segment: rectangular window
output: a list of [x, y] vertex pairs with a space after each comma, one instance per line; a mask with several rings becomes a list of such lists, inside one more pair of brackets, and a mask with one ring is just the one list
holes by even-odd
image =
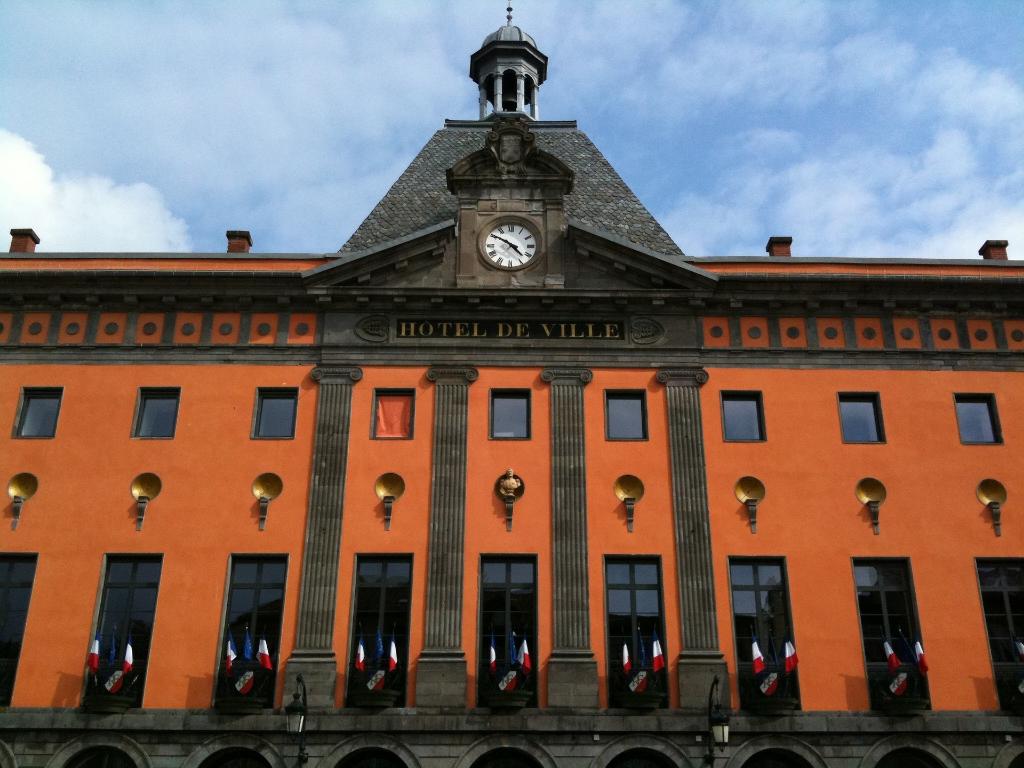
[[609, 682], [609, 697], [613, 706], [636, 706], [645, 700], [667, 707], [666, 651], [659, 560], [652, 558], [607, 558], [605, 563]]
[[994, 396], [990, 394], [955, 394], [955, 401], [957, 420], [961, 442], [967, 444], [995, 444], [1002, 443], [1002, 438]]
[[[349, 663], [347, 706], [404, 706], [409, 631], [411, 584], [411, 557], [358, 556], [356, 567], [356, 586]], [[391, 662], [391, 647], [394, 643], [396, 660]], [[362, 646], [362, 661], [358, 656]]]
[[1024, 662], [1016, 647], [1016, 640], [1024, 640], [1024, 560], [1002, 559], [998, 560], [979, 560], [977, 564], [979, 582], [991, 656], [993, 663], [1000, 703], [1003, 709], [1016, 710], [1024, 704], [1024, 694], [1017, 688], [1024, 674]]
[[885, 442], [880, 400], [877, 393], [840, 393], [838, 397], [843, 441], [849, 443], [864, 443]]
[[729, 441], [765, 441], [765, 432], [761, 392], [722, 392], [721, 396], [724, 440]]
[[22, 401], [17, 422], [16, 435], [23, 438], [54, 438], [62, 396], [62, 388], [25, 388], [22, 393]]
[[[536, 706], [536, 681], [538, 653], [536, 642], [536, 571], [534, 558], [485, 558], [481, 563], [480, 622], [478, 697], [480, 706], [503, 706], [516, 699], [521, 706]], [[492, 671], [490, 663], [492, 643], [496, 662]]]
[[[738, 559], [730, 559], [730, 576], [741, 707], [754, 711], [776, 711], [799, 708], [799, 692], [797, 670], [786, 675], [784, 667], [784, 652], [786, 640], [793, 641], [784, 563], [781, 559]], [[755, 638], [767, 668], [760, 675], [754, 671], [753, 646]]]
[[647, 425], [645, 393], [641, 391], [606, 391], [606, 435], [608, 440], [647, 440]]
[[[223, 641], [221, 646], [217, 693], [218, 706], [233, 702], [248, 701], [272, 708], [281, 630], [287, 567], [286, 557], [272, 557], [232, 556], [231, 572]], [[261, 666], [258, 656], [261, 640], [266, 642], [273, 670], [267, 670]], [[226, 648], [230, 639], [236, 654], [229, 673], [225, 664]]]
[[143, 438], [174, 438], [180, 393], [178, 388], [166, 388], [160, 389], [144, 388], [140, 390], [133, 436]]
[[[917, 668], [913, 644], [920, 639], [908, 566], [904, 559], [854, 560], [854, 570], [864, 654], [866, 664], [871, 704], [874, 709], [887, 709], [912, 700], [928, 700], [927, 679]], [[887, 641], [901, 663], [896, 673], [890, 673], [885, 645]], [[906, 674], [906, 680], [902, 681], [901, 674]]]
[[530, 439], [530, 393], [526, 390], [491, 390], [491, 423], [490, 438], [495, 439]]
[[10, 704], [35, 572], [36, 560], [35, 556], [18, 556], [0, 556], [0, 706], [9, 706]]
[[[134, 557], [110, 556], [107, 561], [97, 633], [100, 647], [99, 669], [97, 675], [89, 675], [85, 706], [97, 705], [113, 696], [129, 699], [131, 706], [141, 706], [161, 571], [161, 559], [157, 557]], [[124, 672], [127, 648], [130, 641], [133, 659], [130, 671]]]
[[410, 390], [375, 390], [375, 415], [373, 425], [373, 439], [411, 439], [413, 434], [414, 391]]
[[272, 439], [289, 439], [294, 437], [297, 399], [297, 389], [270, 389], [262, 388], [258, 390], [253, 432], [253, 438]]

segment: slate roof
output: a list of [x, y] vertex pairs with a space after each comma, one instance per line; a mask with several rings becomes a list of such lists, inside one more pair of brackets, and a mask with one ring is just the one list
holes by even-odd
[[[566, 198], [566, 213], [569, 219], [591, 228], [607, 231], [631, 242], [662, 254], [682, 257], [680, 249], [635, 195], [589, 138], [572, 123], [539, 123], [530, 124], [537, 136], [537, 146], [560, 159], [576, 172], [574, 190]], [[457, 213], [456, 198], [447, 191], [445, 172], [460, 159], [484, 146], [489, 124], [449, 121], [441, 130], [437, 131], [342, 248], [341, 252], [363, 250], [455, 217]]]

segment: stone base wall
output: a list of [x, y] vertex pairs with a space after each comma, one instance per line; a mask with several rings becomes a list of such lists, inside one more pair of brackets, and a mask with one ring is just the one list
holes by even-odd
[[[342, 759], [370, 746], [390, 751], [409, 768], [471, 768], [478, 759], [497, 748], [513, 748], [534, 759], [541, 768], [606, 768], [619, 756], [637, 748], [664, 755], [667, 765], [694, 768], [703, 765], [707, 749], [705, 717], [664, 710], [648, 713], [524, 710], [514, 714], [496, 714], [487, 710], [430, 715], [410, 709], [381, 713], [344, 711], [309, 716], [307, 744], [310, 768], [335, 768]], [[88, 715], [75, 710], [10, 710], [0, 715], [0, 768], [63, 768], [80, 751], [97, 745], [122, 749], [141, 768], [197, 768], [222, 749], [245, 747], [260, 753], [273, 768], [297, 765], [298, 746], [286, 735], [284, 715], [272, 713], [244, 716], [217, 715], [207, 711], [164, 710], [131, 712], [120, 715]], [[1020, 718], [998, 713], [934, 713], [896, 718], [856, 713], [802, 713], [781, 717], [733, 716], [730, 745], [715, 755], [718, 768], [740, 768], [753, 756], [766, 749], [784, 749], [816, 768], [873, 768], [889, 751], [911, 747], [929, 755], [943, 768], [1006, 768], [1024, 752]]]

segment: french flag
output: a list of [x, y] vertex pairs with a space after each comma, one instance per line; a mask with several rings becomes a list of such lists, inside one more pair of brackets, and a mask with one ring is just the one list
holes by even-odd
[[235, 645], [230, 632], [229, 632], [226, 644], [225, 659], [225, 672], [226, 676], [231, 677], [233, 670], [233, 663], [237, 656]]
[[365, 651], [362, 638], [360, 635], [358, 642], [355, 657], [354, 665], [356, 670], [361, 671], [365, 671]]
[[883, 648], [885, 654], [889, 672], [894, 673], [899, 669], [901, 662], [889, 641], [885, 639]]
[[98, 634], [97, 634], [90, 647], [87, 657], [87, 667], [94, 675], [99, 671], [100, 639]]
[[492, 632], [489, 654], [489, 670], [492, 675], [497, 673], [497, 663], [495, 641], [493, 633]]
[[517, 658], [520, 667], [524, 674], [529, 674], [532, 668], [532, 664], [526, 639], [524, 638], [520, 646]]
[[261, 667], [267, 670], [272, 670], [273, 668], [268, 646], [265, 638], [261, 637], [259, 644], [257, 655], [257, 658]]
[[622, 650], [622, 668], [625, 673], [630, 673], [632, 666], [628, 649], [626, 642], [625, 644], [624, 642]]
[[663, 651], [658, 637], [656, 631], [653, 631], [652, 636], [652, 668], [654, 672], [657, 672], [664, 669], [665, 664]]
[[126, 644], [125, 652], [122, 667], [122, 671], [125, 673], [132, 671], [134, 659], [131, 639], [131, 635], [129, 634]]
[[918, 638], [915, 643], [913, 649], [917, 666], [922, 675], [926, 675], [928, 671], [928, 665], [926, 659], [924, 650], [921, 642]]
[[765, 660], [760, 648], [756, 637], [754, 637], [752, 643], [752, 652], [753, 670], [754, 674], [762, 674], [767, 668]]
[[793, 643], [787, 639], [784, 645], [784, 668], [786, 675], [792, 672], [797, 668], [799, 661], [798, 656]]
[[393, 633], [390, 643], [388, 661], [388, 671], [391, 672], [397, 669], [398, 663], [398, 654], [394, 635]]

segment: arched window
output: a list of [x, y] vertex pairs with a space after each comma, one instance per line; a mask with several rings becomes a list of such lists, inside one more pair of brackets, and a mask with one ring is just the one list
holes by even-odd
[[1014, 758], [1009, 765], [1009, 768], [1024, 768], [1024, 753]]
[[67, 764], [67, 768], [136, 768], [134, 761], [124, 753], [117, 749], [106, 747], [99, 747], [87, 750], [77, 755]]
[[406, 768], [405, 764], [391, 753], [382, 749], [363, 749], [347, 757], [338, 764], [337, 768]]
[[755, 755], [744, 764], [744, 768], [811, 768], [803, 758], [784, 750], [766, 750]]
[[626, 752], [619, 756], [610, 764], [609, 768], [672, 768], [672, 763], [662, 756], [650, 750], [645, 750], [639, 749]]
[[488, 753], [480, 758], [474, 763], [472, 768], [540, 768], [535, 760], [523, 753], [513, 749], [499, 749]]
[[205, 760], [200, 768], [271, 768], [266, 760], [254, 751], [243, 749], [228, 749], [216, 753]]
[[882, 760], [878, 762], [877, 768], [942, 768], [935, 759], [929, 756], [925, 753], [914, 749], [900, 749], [886, 755]]

